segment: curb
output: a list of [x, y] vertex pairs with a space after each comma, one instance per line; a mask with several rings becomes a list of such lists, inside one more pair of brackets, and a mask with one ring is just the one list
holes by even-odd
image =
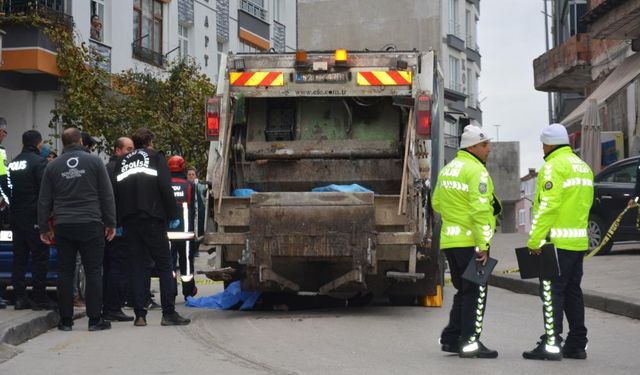
[[[624, 316], [635, 319], [640, 319], [640, 300], [617, 295], [607, 294], [587, 289], [583, 289], [584, 303], [586, 307], [592, 308], [606, 312]], [[489, 280], [489, 285], [505, 289], [522, 294], [539, 295], [538, 290], [539, 286], [538, 282], [530, 281], [494, 274]]]
[[[0, 363], [8, 360], [22, 352], [17, 346], [48, 331], [56, 326], [59, 320], [59, 316], [57, 310], [50, 311], [34, 312], [25, 316], [0, 324]], [[74, 313], [74, 320], [84, 317], [87, 313], [84, 311]]]

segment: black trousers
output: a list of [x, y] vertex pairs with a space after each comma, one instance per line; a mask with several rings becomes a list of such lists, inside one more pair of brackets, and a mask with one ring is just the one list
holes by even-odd
[[[194, 275], [194, 255], [195, 241], [171, 241], [171, 249], [173, 265], [173, 269], [175, 270], [179, 269], [181, 277], [184, 276]], [[193, 287], [195, 284], [195, 279], [192, 278], [189, 282], [182, 281], [183, 286], [182, 287], [184, 297], [192, 295]], [[187, 258], [187, 242], [189, 246], [189, 253]], [[189, 265], [189, 266], [187, 271], [187, 260]]]
[[172, 314], [175, 310], [176, 281], [173, 273], [172, 260], [167, 233], [167, 225], [165, 221], [146, 218], [148, 219], [130, 220], [123, 224], [125, 242], [130, 250], [130, 260], [132, 276], [132, 290], [135, 315], [145, 317], [147, 312], [145, 308], [148, 297], [148, 281], [150, 276], [149, 259], [154, 262], [160, 281], [160, 290], [163, 315]]
[[[452, 283], [457, 291], [453, 299], [453, 305], [450, 312], [449, 323], [444, 329], [441, 335], [441, 344], [448, 344], [467, 343], [471, 338], [479, 339], [482, 327], [482, 323], [484, 312], [484, 306], [486, 302], [486, 287], [481, 287], [462, 278], [462, 275], [470, 261], [475, 261], [476, 256], [474, 247], [466, 247], [464, 248], [452, 248], [443, 250], [448, 261]], [[477, 302], [482, 298], [482, 303]]]
[[104, 232], [104, 226], [100, 223], [59, 224], [55, 226], [55, 238], [58, 251], [59, 272], [58, 285], [58, 302], [61, 321], [67, 324], [73, 318], [73, 286], [76, 263], [76, 254], [80, 253], [82, 264], [84, 268], [86, 280], [86, 287], [85, 298], [87, 315], [91, 321], [101, 318], [102, 302], [102, 270], [105, 241]]
[[[573, 349], [584, 349], [588, 343], [587, 334], [587, 329], [585, 325], [585, 312], [583, 296], [581, 288], [581, 282], [583, 274], [583, 262], [586, 252], [582, 251], [573, 251], [558, 249], [558, 259], [560, 270], [560, 275], [551, 281], [551, 296], [553, 311], [554, 334], [558, 343], [562, 342], [561, 334], [563, 333], [563, 322], [565, 314], [569, 325], [569, 331], [565, 343], [565, 347], [569, 347]], [[541, 279], [541, 297], [544, 301], [542, 286], [543, 281]]]
[[36, 218], [30, 215], [19, 213], [14, 216], [12, 223], [13, 249], [12, 282], [16, 299], [24, 297], [26, 288], [25, 274], [29, 263], [29, 257], [31, 257], [31, 266], [33, 290], [33, 298], [37, 301], [41, 301], [45, 299], [46, 282], [49, 254], [49, 246], [43, 243], [39, 237], [39, 231], [36, 225]]
[[103, 273], [103, 293], [104, 297], [103, 312], [116, 312], [120, 311], [126, 300], [128, 295], [130, 276], [129, 252], [125, 242], [122, 238], [118, 237], [107, 243], [105, 247]]

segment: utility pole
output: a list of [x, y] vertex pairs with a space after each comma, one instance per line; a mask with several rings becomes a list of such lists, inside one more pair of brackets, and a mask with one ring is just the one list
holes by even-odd
[[496, 142], [499, 142], [499, 127], [502, 125], [496, 124], [492, 126], [496, 127]]
[[[548, 37], [549, 33], [548, 22], [549, 14], [548, 16], [547, 0], [543, 0], [544, 8], [544, 12], [543, 12], [545, 23], [545, 40], [546, 52], [550, 51], [549, 50], [549, 39]], [[548, 108], [549, 124], [554, 123], [553, 105], [552, 100], [552, 93], [548, 91]]]

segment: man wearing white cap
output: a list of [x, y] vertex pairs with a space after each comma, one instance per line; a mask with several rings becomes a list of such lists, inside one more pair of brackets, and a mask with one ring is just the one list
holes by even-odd
[[462, 274], [470, 262], [477, 261], [485, 263], [495, 228], [495, 217], [501, 210], [500, 204], [494, 194], [494, 186], [485, 165], [490, 152], [490, 139], [486, 137], [481, 128], [473, 125], [467, 125], [462, 133], [460, 148], [455, 158], [443, 168], [438, 177], [433, 197], [433, 209], [442, 215], [442, 226], [440, 238], [440, 247], [445, 253], [451, 274], [452, 283], [457, 290], [451, 310], [449, 322], [441, 334], [440, 341], [442, 351], [455, 353], [464, 358], [497, 358], [498, 352], [483, 345], [479, 340], [483, 324], [483, 318], [487, 296], [487, 288], [470, 282], [462, 278]]
[[[593, 188], [593, 174], [589, 166], [573, 153], [565, 126], [561, 124], [553, 124], [543, 129], [540, 137], [543, 147], [545, 161], [538, 176], [536, 194], [534, 201], [532, 226], [528, 243], [531, 252], [539, 254], [548, 236], [557, 249], [560, 275], [551, 280], [540, 280], [540, 292], [544, 307], [543, 311], [545, 331], [535, 349], [522, 353], [525, 359], [558, 360], [565, 358], [586, 359], [587, 331], [584, 322], [584, 303], [580, 285], [583, 273], [583, 259], [588, 247], [587, 224], [594, 193]], [[569, 331], [564, 345], [561, 350], [563, 323], [563, 312], [568, 317]]]

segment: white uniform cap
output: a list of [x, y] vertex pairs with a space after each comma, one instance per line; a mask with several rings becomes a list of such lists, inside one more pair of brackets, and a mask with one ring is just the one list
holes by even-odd
[[544, 128], [541, 134], [540, 139], [543, 144], [550, 145], [569, 145], [569, 137], [565, 126], [558, 123], [554, 123]]
[[461, 138], [460, 149], [463, 149], [474, 146], [474, 145], [492, 140], [486, 136], [480, 127], [473, 125], [467, 125], [464, 129], [463, 133]]

